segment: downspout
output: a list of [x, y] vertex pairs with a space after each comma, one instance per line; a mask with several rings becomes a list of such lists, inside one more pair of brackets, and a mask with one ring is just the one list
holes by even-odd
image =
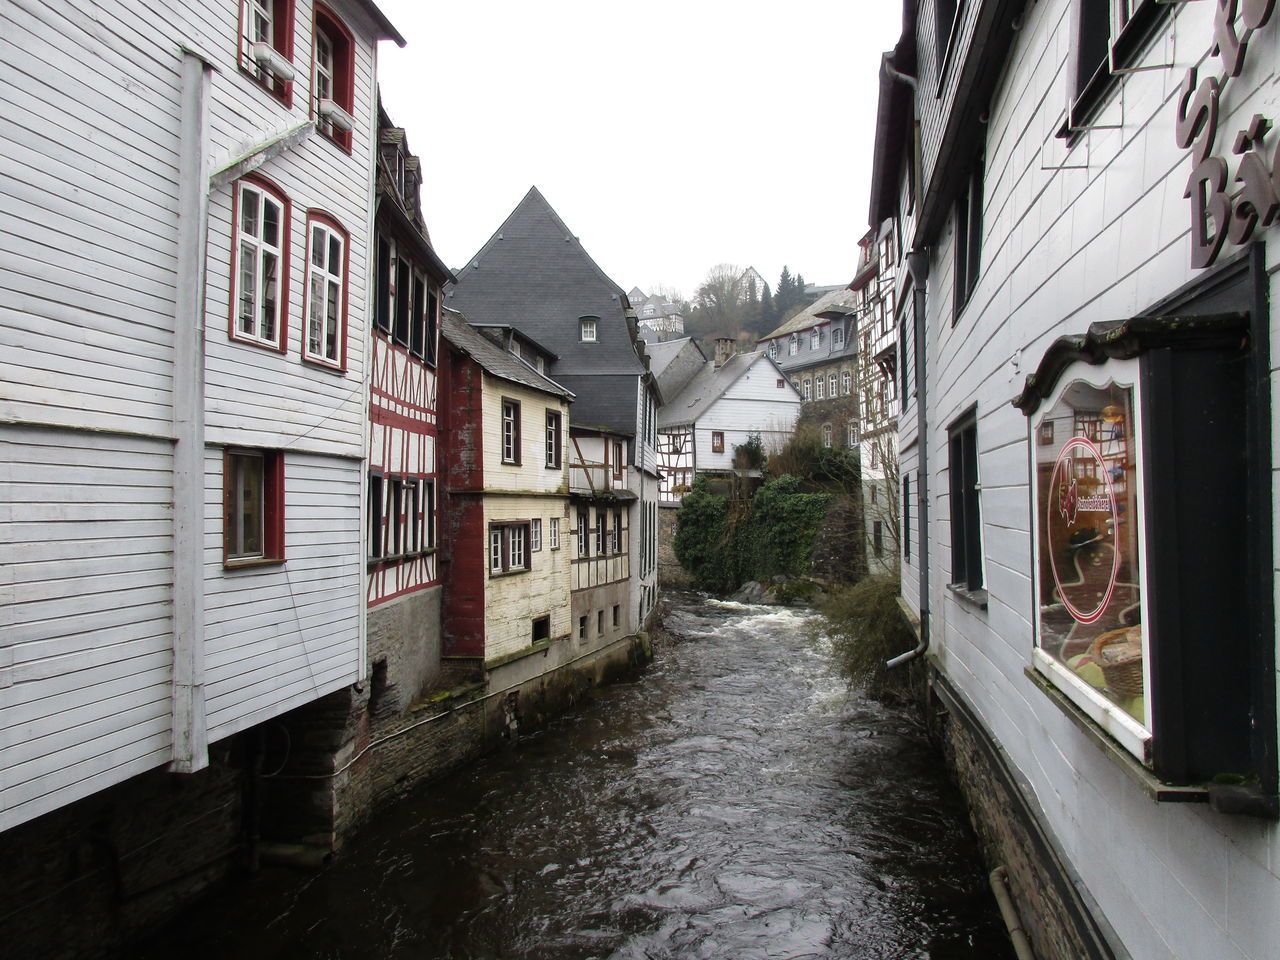
[[917, 509], [919, 536], [919, 641], [915, 648], [886, 662], [886, 668], [891, 669], [919, 658], [928, 650], [930, 635], [929, 599], [930, 595], [929, 460], [927, 408], [926, 349], [926, 287], [929, 271], [929, 259], [927, 249], [915, 249], [906, 256], [913, 283], [913, 312], [915, 343], [915, 363], [917, 410], [917, 441], [919, 449], [919, 463], [917, 479]]
[[205, 348], [204, 301], [207, 252], [209, 115], [208, 97], [214, 66], [207, 56], [187, 44], [182, 45], [176, 286], [174, 350], [173, 422], [175, 441], [173, 460], [173, 586], [172, 749], [170, 771], [192, 773], [208, 766], [208, 738], [204, 683], [205, 630], [203, 568], [205, 449]]
[[889, 77], [903, 83], [909, 87], [914, 93], [918, 92], [918, 83], [917, 78], [899, 71], [893, 66], [889, 56], [885, 56], [883, 60], [884, 68]]

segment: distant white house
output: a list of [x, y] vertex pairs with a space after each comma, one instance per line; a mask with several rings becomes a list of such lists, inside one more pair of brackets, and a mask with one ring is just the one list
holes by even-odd
[[733, 340], [717, 340], [715, 360], [708, 360], [691, 338], [667, 344], [650, 345], [650, 363], [665, 400], [657, 415], [661, 503], [675, 505], [698, 473], [732, 473], [735, 448], [758, 436], [766, 450], [782, 445], [794, 430], [802, 404], [800, 395], [773, 359], [764, 350], [733, 355]]

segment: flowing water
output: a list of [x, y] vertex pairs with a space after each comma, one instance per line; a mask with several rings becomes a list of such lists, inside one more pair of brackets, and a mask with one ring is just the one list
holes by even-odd
[[689, 595], [677, 597], [666, 623], [687, 639], [662, 648], [656, 663], [633, 682], [614, 685], [521, 743], [391, 807], [357, 837], [330, 867], [313, 875], [269, 871], [204, 903], [147, 948], [147, 957], [350, 958], [577, 960], [876, 958], [999, 958], [1012, 956], [957, 796], [918, 727], [907, 716], [847, 691], [822, 648], [805, 640], [806, 612], [720, 602]]

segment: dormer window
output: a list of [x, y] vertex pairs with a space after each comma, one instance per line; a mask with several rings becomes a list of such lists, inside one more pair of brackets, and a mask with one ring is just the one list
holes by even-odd
[[402, 148], [397, 148], [395, 156], [395, 186], [402, 199], [405, 195], [406, 189], [405, 164], [405, 157]]
[[822, 345], [822, 333], [821, 328], [816, 327], [811, 331], [810, 342], [810, 348], [816, 350]]
[[774, 340], [769, 342], [768, 349], [768, 354], [771, 359], [776, 359], [778, 355], [778, 345], [776, 340]]
[[841, 349], [844, 345], [844, 329], [840, 326], [833, 327], [832, 340], [832, 345], [833, 349]]
[[587, 316], [580, 318], [580, 340], [583, 342], [597, 342], [597, 335], [598, 317]]
[[792, 334], [789, 339], [788, 346], [788, 353], [790, 356], [794, 356], [798, 354], [798, 349], [799, 339], [796, 334]]

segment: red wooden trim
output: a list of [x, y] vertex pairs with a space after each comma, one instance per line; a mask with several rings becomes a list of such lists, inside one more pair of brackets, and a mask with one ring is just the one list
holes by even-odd
[[[281, 353], [287, 352], [287, 339], [289, 311], [288, 306], [289, 285], [291, 270], [291, 253], [292, 208], [288, 196], [275, 182], [260, 174], [253, 172], [244, 175], [233, 184], [231, 218], [231, 250], [228, 292], [229, 299], [228, 326], [229, 340]], [[245, 181], [275, 196], [282, 203], [283, 215], [281, 226], [280, 303], [276, 346], [271, 347], [258, 340], [249, 339], [238, 335], [236, 328], [237, 300], [236, 293], [239, 245], [239, 204], [241, 185]]]
[[370, 423], [377, 424], [396, 429], [415, 435], [436, 437], [436, 428], [434, 424], [423, 420], [413, 418], [407, 415], [387, 410], [370, 403], [369, 414]]
[[[239, 0], [236, 43], [238, 68], [256, 84], [283, 103], [285, 107], [292, 108], [294, 81], [283, 82], [273, 77], [268, 83], [255, 74], [247, 59], [245, 50], [247, 33], [245, 20], [246, 2]], [[272, 47], [292, 64], [294, 56], [294, 41], [296, 18], [296, 0], [277, 0], [285, 8], [274, 18]]]
[[[314, 119], [316, 115], [315, 64], [315, 32], [322, 21], [335, 40], [334, 59], [334, 101], [354, 117], [354, 79], [355, 41], [354, 36], [343, 20], [339, 17], [325, 3], [315, 2], [314, 9], [310, 95], [310, 116]], [[352, 132], [336, 130], [333, 135], [323, 134], [328, 139], [349, 154], [352, 150]]]
[[[300, 326], [300, 354], [304, 363], [345, 373], [347, 369], [347, 342], [349, 326], [350, 251], [350, 234], [334, 216], [319, 208], [309, 208], [306, 217], [306, 240], [304, 246], [305, 265], [303, 279], [303, 289], [302, 318]], [[341, 300], [341, 314], [338, 333], [339, 355], [337, 363], [307, 355], [307, 340], [309, 333], [309, 312], [312, 224], [318, 222], [338, 232], [343, 237], [343, 268]]]
[[264, 464], [264, 553], [268, 558], [282, 561], [286, 559], [285, 546], [285, 486], [284, 453], [278, 451], [263, 453], [266, 460]]
[[[416, 413], [434, 416], [438, 408], [413, 402], [382, 387], [371, 387], [371, 396], [405, 408]], [[371, 407], [376, 406], [372, 402]]]

